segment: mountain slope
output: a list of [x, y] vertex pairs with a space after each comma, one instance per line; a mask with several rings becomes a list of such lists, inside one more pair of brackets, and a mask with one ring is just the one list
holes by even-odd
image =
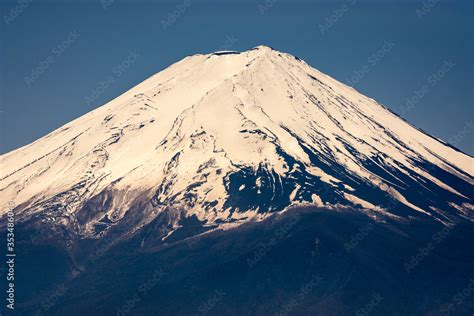
[[[452, 297], [471, 287], [474, 276], [472, 250], [474, 226], [474, 159], [445, 143], [418, 130], [375, 101], [320, 72], [295, 57], [261, 45], [246, 52], [222, 52], [188, 57], [174, 64], [101, 107], [69, 123], [29, 145], [0, 156], [0, 199], [14, 206], [15, 220], [17, 310], [19, 315], [187, 315], [191, 314], [212, 315], [294, 315], [315, 314], [328, 315], [378, 314], [391, 315], [466, 315], [473, 307], [472, 299], [459, 302]], [[1, 208], [0, 231], [6, 230], [8, 208]], [[0, 291], [6, 294], [6, 283], [1, 282]]]
[[75, 277], [59, 279], [68, 263], [59, 253], [45, 245], [37, 244], [31, 252], [25, 246], [20, 247], [17, 286], [18, 302], [29, 302], [18, 308], [22, 315], [286, 315], [471, 315], [474, 307], [474, 301], [468, 296], [474, 280], [473, 253], [465, 250], [474, 248], [474, 225], [466, 220], [447, 230], [436, 243], [435, 249], [424, 256], [410, 270], [406, 268], [433, 239], [434, 234], [440, 235], [444, 230], [443, 225], [431, 220], [402, 222], [389, 219], [386, 223], [377, 222], [357, 212], [340, 212], [309, 207], [303, 210], [295, 208], [268, 218], [260, 222], [250, 223], [225, 231], [214, 231], [191, 240], [158, 245], [142, 244], [143, 235], [152, 231], [138, 233], [137, 238], [110, 248], [81, 246], [76, 258], [91, 257], [91, 262], [80, 271], [72, 270]]
[[116, 234], [130, 236], [166, 213], [166, 225], [160, 237], [164, 240], [179, 230], [186, 218], [195, 218], [203, 228], [227, 227], [250, 220], [261, 220], [274, 211], [281, 211], [291, 205], [306, 204], [329, 207], [342, 206], [356, 207], [374, 218], [429, 217], [447, 224], [459, 216], [473, 221], [474, 159], [413, 127], [378, 103], [312, 68], [299, 59], [263, 46], [242, 53], [225, 52], [187, 57], [148, 79], [105, 105], [69, 123], [31, 144], [1, 156], [0, 194], [3, 201], [13, 201], [17, 215], [24, 220], [31, 218], [53, 226], [65, 227], [71, 236], [94, 238]]

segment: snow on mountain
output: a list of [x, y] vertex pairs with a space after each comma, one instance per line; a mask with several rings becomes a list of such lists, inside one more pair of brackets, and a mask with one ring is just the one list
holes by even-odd
[[311, 67], [299, 58], [260, 46], [245, 52], [222, 52], [187, 57], [146, 80], [115, 99], [28, 145], [0, 157], [0, 196], [3, 201], [13, 201], [19, 218], [64, 225], [80, 236], [98, 237], [122, 226], [128, 235], [166, 214], [169, 229], [163, 234], [164, 239], [181, 226], [184, 219], [194, 217], [204, 226], [213, 227], [259, 219], [292, 205], [311, 204], [330, 207], [351, 205], [374, 217], [428, 217], [446, 223], [458, 216], [473, 220], [474, 159], [415, 128], [375, 101]]

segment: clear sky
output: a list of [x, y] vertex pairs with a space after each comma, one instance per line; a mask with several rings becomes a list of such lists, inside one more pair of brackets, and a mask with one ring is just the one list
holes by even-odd
[[261, 44], [296, 55], [317, 69], [348, 84], [385, 105], [414, 125], [437, 137], [450, 142], [468, 154], [474, 155], [474, 23], [473, 2], [449, 0], [403, 1], [367, 1], [360, 0], [330, 1], [266, 0], [217, 1], [197, 0], [162, 1], [100, 0], [2, 0], [0, 4], [1, 15], [0, 60], [0, 154], [29, 143], [115, 97], [162, 69], [188, 55], [225, 49], [246, 50]]

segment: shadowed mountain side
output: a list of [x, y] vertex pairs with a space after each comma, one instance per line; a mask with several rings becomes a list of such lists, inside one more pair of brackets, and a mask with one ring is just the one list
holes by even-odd
[[[312, 208], [296, 208], [282, 214], [276, 214], [259, 223], [251, 223], [226, 231], [215, 231], [197, 237], [157, 245], [156, 241], [143, 243], [144, 237], [153, 233], [158, 227], [150, 225], [129, 241], [106, 248], [82, 244], [82, 254], [101, 254], [83, 267], [84, 271], [64, 282], [64, 270], [43, 271], [43, 275], [49, 277], [48, 292], [38, 275], [43, 267], [73, 261], [59, 252], [43, 252], [43, 248], [23, 246], [18, 268], [22, 273], [17, 286], [19, 294], [28, 293], [27, 297], [22, 295], [20, 304], [29, 310], [23, 315], [34, 315], [39, 305], [43, 313], [50, 315], [312, 315], [352, 315], [358, 311], [370, 310], [372, 315], [440, 315], [453, 301], [453, 297], [472, 283], [474, 255], [466, 250], [474, 248], [474, 225], [467, 221], [462, 221], [449, 228], [429, 220], [376, 222], [355, 210], [346, 209], [339, 211]], [[460, 304], [455, 304], [450, 315], [464, 315], [474, 308], [473, 300], [466, 299]], [[25, 289], [41, 288], [45, 296], [35, 295]]]

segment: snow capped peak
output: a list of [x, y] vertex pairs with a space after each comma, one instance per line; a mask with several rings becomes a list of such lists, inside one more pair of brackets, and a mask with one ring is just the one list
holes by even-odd
[[302, 62], [294, 56], [276, 51], [265, 45], [244, 52], [224, 51], [184, 59], [151, 77], [105, 105], [71, 122], [29, 145], [1, 156], [0, 193], [2, 200], [15, 202], [18, 213], [27, 216], [39, 216], [41, 220], [68, 223], [78, 234], [97, 236], [117, 227], [128, 227], [127, 231], [135, 231], [167, 213], [170, 227], [179, 227], [182, 220], [193, 216], [206, 225], [222, 225], [262, 218], [273, 212], [285, 210], [288, 206], [310, 204], [329, 207], [351, 206], [375, 216], [406, 217], [419, 216], [447, 222], [457, 215], [472, 219], [474, 159], [419, 131], [373, 100]]
[[259, 45], [251, 49], [252, 50], [270, 51], [274, 51], [274, 49], [272, 47], [264, 45]]

